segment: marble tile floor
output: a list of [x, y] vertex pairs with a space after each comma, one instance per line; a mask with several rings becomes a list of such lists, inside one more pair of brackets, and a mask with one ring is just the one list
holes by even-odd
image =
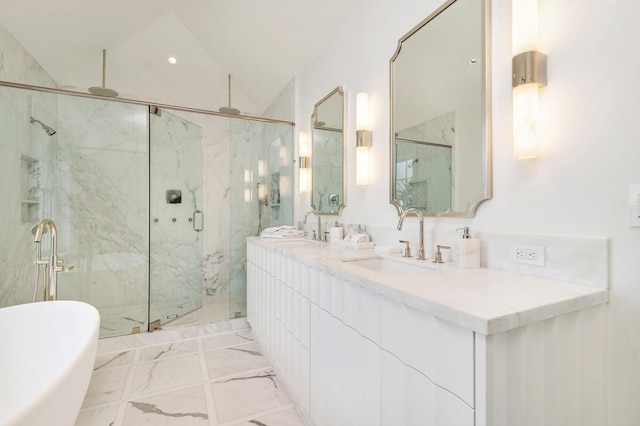
[[241, 319], [214, 324], [104, 339], [100, 341], [92, 379], [75, 426], [178, 425], [182, 426], [199, 425], [215, 426], [240, 425], [277, 425], [290, 426], [305, 425], [293, 402], [251, 336], [246, 320]]

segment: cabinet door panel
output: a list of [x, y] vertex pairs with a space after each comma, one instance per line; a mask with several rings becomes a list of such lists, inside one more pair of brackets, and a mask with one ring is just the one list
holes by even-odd
[[469, 426], [474, 426], [474, 410], [459, 398], [450, 392], [436, 385], [421, 373], [410, 367], [405, 366], [405, 388], [404, 392], [405, 414], [405, 426], [440, 426], [444, 425]]
[[439, 386], [449, 390], [464, 400], [470, 406], [474, 406], [474, 339], [473, 332], [447, 322], [427, 313], [405, 306], [404, 313], [406, 334], [404, 347], [406, 351], [403, 360], [407, 365], [416, 369]]

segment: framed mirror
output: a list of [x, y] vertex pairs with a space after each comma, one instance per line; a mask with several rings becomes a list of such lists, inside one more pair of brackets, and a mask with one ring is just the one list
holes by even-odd
[[491, 198], [491, 152], [489, 12], [489, 0], [449, 0], [437, 10], [399, 40], [397, 49], [390, 61], [391, 114], [390, 161], [390, 202], [396, 206], [398, 214], [411, 207], [418, 208], [427, 216], [473, 217], [478, 207], [482, 202]]
[[344, 100], [344, 93], [341, 87], [337, 87], [315, 105], [311, 118], [312, 172], [311, 205], [321, 214], [330, 215], [339, 214], [346, 205], [346, 171], [344, 133], [344, 117], [345, 113]]

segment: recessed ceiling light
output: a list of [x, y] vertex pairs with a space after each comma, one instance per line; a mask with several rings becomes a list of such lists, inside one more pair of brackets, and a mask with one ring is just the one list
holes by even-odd
[[171, 56], [167, 59], [169, 63], [173, 65], [177, 64], [177, 60], [176, 58]]

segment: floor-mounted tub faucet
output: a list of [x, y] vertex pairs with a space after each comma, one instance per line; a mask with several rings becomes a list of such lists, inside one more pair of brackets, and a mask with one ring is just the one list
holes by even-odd
[[420, 229], [419, 238], [419, 244], [420, 242], [419, 250], [417, 258], [419, 260], [425, 260], [424, 241], [424, 219], [423, 215], [421, 211], [415, 208], [409, 208], [401, 213], [397, 227], [397, 230], [401, 230], [403, 223], [405, 217], [411, 213], [416, 215], [419, 219], [419, 225]]
[[[33, 300], [35, 303], [40, 279], [40, 269], [44, 267], [45, 271], [43, 281], [43, 300], [57, 300], [57, 273], [62, 271], [72, 269], [63, 267], [64, 261], [58, 258], [57, 249], [57, 232], [55, 224], [51, 219], [44, 219], [36, 227], [32, 228], [32, 232], [35, 236], [34, 241], [36, 244], [36, 264], [37, 268], [36, 281], [34, 289]], [[50, 248], [49, 259], [42, 259], [41, 241], [43, 236], [46, 232], [48, 227], [51, 234], [50, 239]]]
[[317, 223], [318, 228], [317, 229], [317, 235], [314, 235], [313, 238], [315, 240], [322, 240], [321, 216], [318, 211], [314, 208], [313, 209], [306, 212], [304, 216], [303, 223], [306, 224], [308, 216], [312, 214], [315, 214], [317, 218], [318, 224]]

